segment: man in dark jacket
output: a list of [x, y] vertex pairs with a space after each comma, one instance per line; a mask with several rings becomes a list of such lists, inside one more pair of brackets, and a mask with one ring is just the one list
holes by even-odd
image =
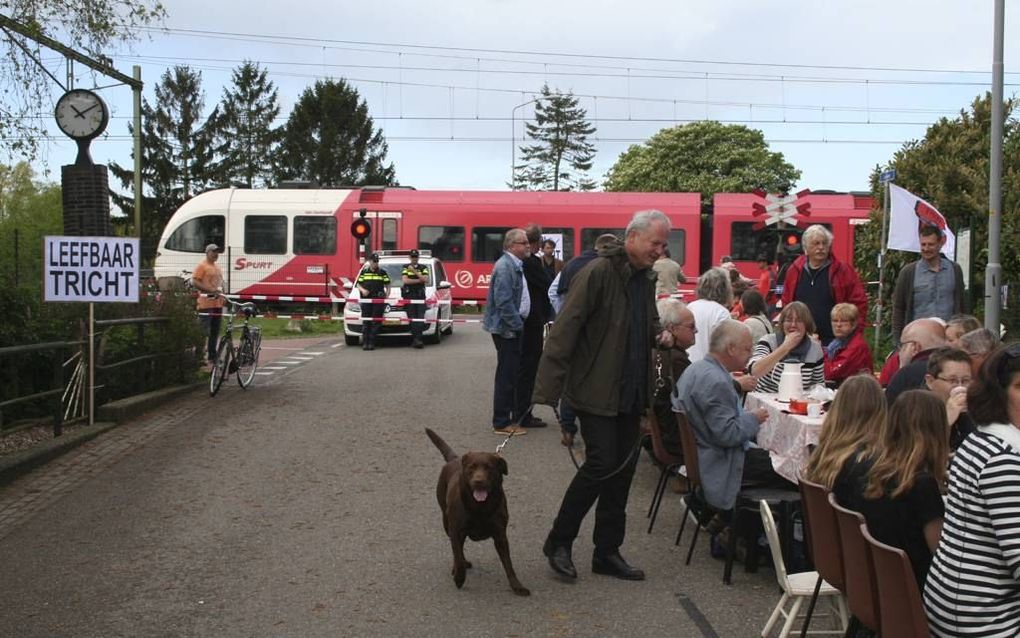
[[629, 580], [643, 580], [644, 572], [629, 565], [619, 553], [625, 534], [625, 510], [637, 456], [640, 418], [650, 404], [652, 380], [651, 350], [657, 341], [671, 346], [672, 335], [660, 332], [654, 296], [655, 273], [650, 268], [666, 249], [670, 220], [660, 211], [644, 211], [637, 213], [627, 227], [624, 245], [614, 244], [599, 252], [601, 256], [573, 277], [569, 294], [548, 338], [538, 372], [533, 402], [554, 405], [562, 396], [577, 412], [587, 451], [586, 460], [569, 485], [542, 550], [554, 571], [568, 578], [577, 578], [571, 555], [571, 546], [588, 511], [597, 501], [592, 572]]
[[552, 308], [548, 296], [548, 291], [552, 281], [543, 265], [540, 249], [542, 241], [542, 230], [537, 224], [531, 223], [525, 229], [531, 254], [523, 259], [524, 276], [532, 303], [530, 313], [525, 320], [521, 340], [521, 361], [517, 381], [516, 414], [520, 415], [519, 426], [527, 428], [545, 427], [547, 423], [532, 415], [531, 399], [540, 358], [542, 354], [545, 324], [552, 318]]

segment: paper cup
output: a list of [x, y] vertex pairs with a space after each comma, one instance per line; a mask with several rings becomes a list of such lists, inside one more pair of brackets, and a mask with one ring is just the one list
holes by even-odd
[[820, 403], [812, 402], [807, 404], [807, 416], [812, 417], [820, 417], [822, 412], [822, 406]]

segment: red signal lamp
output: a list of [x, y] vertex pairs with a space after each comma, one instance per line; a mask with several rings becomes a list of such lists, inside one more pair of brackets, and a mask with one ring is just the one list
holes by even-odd
[[365, 240], [371, 233], [371, 225], [369, 221], [365, 219], [357, 219], [351, 223], [351, 233], [353, 237], [359, 240]]

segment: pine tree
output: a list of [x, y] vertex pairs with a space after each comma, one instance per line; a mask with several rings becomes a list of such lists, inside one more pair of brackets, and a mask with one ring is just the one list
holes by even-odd
[[516, 190], [571, 190], [588, 191], [596, 189], [596, 182], [587, 176], [587, 171], [591, 170], [595, 153], [595, 146], [587, 140], [596, 132], [595, 126], [586, 120], [587, 112], [578, 105], [578, 99], [569, 93], [552, 92], [547, 85], [543, 85], [535, 110], [535, 123], [526, 123], [527, 137], [539, 143], [520, 147], [523, 163], [514, 167], [514, 180], [510, 186]]
[[310, 180], [322, 185], [396, 185], [394, 164], [385, 165], [387, 146], [380, 130], [375, 129], [365, 101], [359, 97], [358, 91], [341, 79], [320, 81], [303, 92], [284, 127], [276, 172], [277, 180]]
[[210, 122], [213, 133], [218, 160], [211, 168], [211, 173], [219, 186], [243, 186], [249, 188], [266, 186], [273, 181], [273, 162], [281, 136], [282, 129], [273, 125], [280, 112], [277, 89], [267, 78], [267, 70], [250, 61], [246, 61], [234, 70], [232, 77], [233, 87], [225, 87], [215, 121]]
[[[217, 111], [203, 120], [205, 98], [201, 86], [201, 73], [186, 66], [178, 66], [164, 72], [155, 88], [155, 108], [145, 99], [142, 106], [142, 180], [146, 187], [142, 205], [142, 257], [151, 257], [161, 233], [173, 212], [192, 196], [209, 188], [214, 182], [210, 170], [214, 152], [210, 123], [219, 117]], [[110, 169], [127, 189], [133, 186], [133, 171], [112, 163]], [[133, 211], [133, 196], [112, 192], [113, 201], [125, 211]]]

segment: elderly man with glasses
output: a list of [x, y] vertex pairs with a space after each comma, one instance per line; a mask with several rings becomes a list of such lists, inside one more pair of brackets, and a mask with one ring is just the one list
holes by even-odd
[[928, 367], [927, 359], [935, 350], [946, 346], [945, 329], [942, 323], [936, 319], [925, 318], [913, 321], [904, 328], [898, 350], [900, 368], [892, 377], [886, 390], [887, 403], [891, 406], [899, 394], [907, 390], [924, 388]]

